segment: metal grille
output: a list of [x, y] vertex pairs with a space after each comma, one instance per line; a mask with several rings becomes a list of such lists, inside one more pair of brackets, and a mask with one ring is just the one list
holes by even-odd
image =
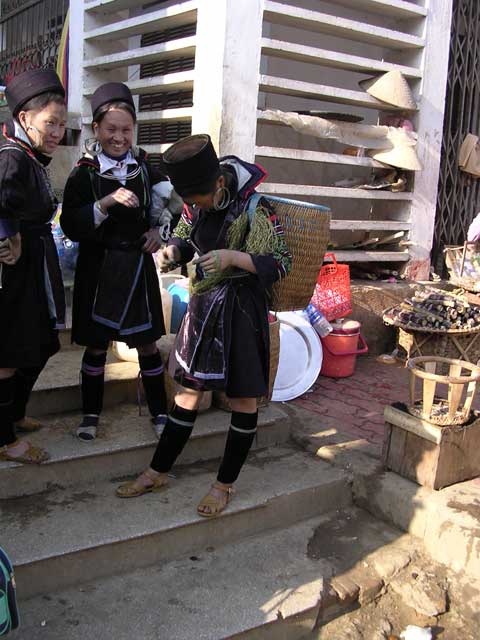
[[441, 162], [433, 252], [433, 263], [438, 273], [444, 269], [443, 260], [443, 247], [449, 244], [462, 244], [466, 237], [468, 227], [478, 210], [480, 194], [480, 181], [470, 177], [458, 168], [458, 156], [460, 147], [467, 133], [479, 134], [480, 102], [480, 3], [476, 0], [454, 0], [445, 114]]
[[163, 93], [147, 94], [140, 96], [140, 111], [151, 110], [159, 110], [175, 108], [190, 107], [193, 105], [193, 91], [177, 91], [175, 92], [167, 92]]
[[[167, 123], [141, 124], [138, 128], [138, 144], [161, 144], [172, 143], [183, 137], [191, 135], [191, 122], [169, 122]], [[193, 91], [181, 91], [157, 93], [140, 95], [139, 106], [140, 111], [160, 110], [176, 108], [189, 107], [193, 106]], [[195, 63], [195, 56], [166, 59], [154, 62], [142, 64], [140, 68], [140, 78], [146, 78], [194, 69]], [[148, 46], [195, 35], [196, 31], [196, 23], [193, 23], [158, 32], [142, 35], [141, 46]], [[160, 155], [153, 154], [148, 157], [153, 164], [158, 164], [160, 160]]]
[[31, 68], [54, 68], [57, 62], [58, 52], [63, 26], [69, 5], [69, 0], [11, 0], [7, 2], [2, 2], [2, 16], [0, 20], [0, 78], [5, 85], [11, 77]]
[[172, 143], [183, 137], [187, 136], [191, 134], [191, 122], [171, 122], [167, 123], [141, 124], [138, 128], [138, 144], [159, 144]]

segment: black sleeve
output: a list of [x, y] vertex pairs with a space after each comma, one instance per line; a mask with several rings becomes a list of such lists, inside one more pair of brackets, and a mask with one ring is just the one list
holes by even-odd
[[24, 210], [27, 202], [28, 194], [26, 186], [29, 182], [29, 177], [31, 173], [30, 161], [23, 151], [19, 149], [5, 149], [0, 152], [0, 238], [10, 237], [16, 234], [19, 230], [19, 224], [21, 211]]
[[65, 186], [60, 223], [62, 229], [67, 237], [74, 241], [90, 240], [94, 240], [96, 236], [96, 231], [94, 219], [94, 205], [95, 199], [87, 167], [76, 167], [70, 175]]

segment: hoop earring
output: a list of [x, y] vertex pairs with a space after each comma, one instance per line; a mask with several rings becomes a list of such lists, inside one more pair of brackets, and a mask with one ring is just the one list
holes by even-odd
[[93, 137], [94, 138], [87, 138], [84, 144], [86, 152], [92, 156], [95, 157], [102, 153], [103, 148], [101, 144], [97, 139]]
[[230, 192], [228, 188], [224, 186], [218, 188], [214, 195], [213, 200], [213, 208], [217, 211], [224, 209], [230, 204], [231, 200], [231, 196]]

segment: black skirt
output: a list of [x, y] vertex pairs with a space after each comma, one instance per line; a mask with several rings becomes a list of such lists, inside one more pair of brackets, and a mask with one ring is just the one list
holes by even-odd
[[[0, 291], [0, 368], [42, 367], [47, 359], [57, 352], [60, 347], [56, 325], [56, 320], [51, 318], [45, 283], [45, 250], [46, 244], [56, 258], [56, 251], [51, 233], [44, 234], [30, 233], [22, 229], [22, 254], [18, 262], [13, 266], [3, 265], [2, 272], [2, 287]], [[62, 288], [61, 282], [57, 284]]]

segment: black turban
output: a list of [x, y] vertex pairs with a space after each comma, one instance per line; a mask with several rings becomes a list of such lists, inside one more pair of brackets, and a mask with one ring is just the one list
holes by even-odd
[[58, 94], [65, 97], [65, 91], [58, 76], [54, 70], [48, 69], [34, 69], [22, 73], [12, 78], [6, 88], [5, 93], [8, 105], [14, 117], [16, 117], [26, 103], [33, 98], [45, 93], [50, 92]]
[[187, 193], [194, 194], [196, 189], [207, 185], [217, 178], [220, 172], [219, 161], [210, 137], [206, 134], [198, 134], [181, 139], [170, 147], [163, 155], [163, 162], [164, 168], [178, 194]]
[[111, 83], [106, 83], [97, 88], [92, 97], [91, 103], [92, 114], [94, 118], [98, 110], [107, 103], [116, 102], [124, 102], [130, 105], [135, 112], [135, 106], [130, 89], [125, 84], [117, 82], [109, 82]]

